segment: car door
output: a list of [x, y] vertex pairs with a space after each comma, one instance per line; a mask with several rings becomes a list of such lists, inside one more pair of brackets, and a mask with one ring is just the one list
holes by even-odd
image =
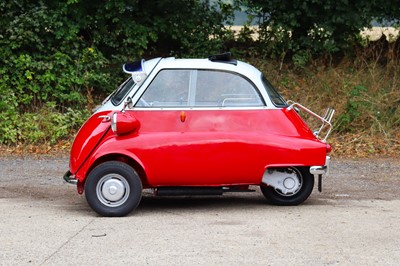
[[144, 167], [150, 184], [154, 186], [171, 186], [184, 185], [188, 186], [256, 183], [262, 175], [264, 169], [260, 161], [260, 149], [256, 143], [262, 134], [261, 120], [263, 116], [264, 104], [254, 85], [243, 77], [234, 73], [219, 71], [190, 69], [192, 70], [166, 69], [160, 71], [137, 102], [136, 106], [131, 111], [140, 122], [141, 126], [138, 136], [132, 139], [129, 149], [139, 158]]
[[266, 156], [265, 157], [263, 143], [265, 139], [265, 105], [256, 87], [248, 80], [239, 74], [225, 71], [207, 70], [196, 70], [196, 84], [192, 89], [190, 98], [195, 100], [189, 104], [194, 108], [185, 111], [187, 118], [187, 127], [185, 132], [196, 145], [192, 149], [191, 154], [195, 171], [194, 177], [197, 182], [212, 185], [244, 184], [257, 183], [264, 169]]
[[154, 186], [165, 185], [184, 185], [187, 180], [188, 174], [184, 167], [183, 163], [187, 157], [181, 153], [188, 144], [183, 137], [187, 125], [181, 121], [181, 112], [189, 107], [189, 92], [190, 86], [191, 70], [177, 69], [166, 69], [158, 72], [141, 96], [133, 108], [126, 111], [131, 113], [140, 122], [140, 129], [138, 133], [129, 140], [127, 149], [136, 156], [145, 169], [147, 178], [150, 185]]

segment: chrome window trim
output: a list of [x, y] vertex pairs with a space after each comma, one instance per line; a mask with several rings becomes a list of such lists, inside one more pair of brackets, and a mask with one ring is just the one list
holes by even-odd
[[[158, 74], [164, 71], [185, 70], [190, 71], [189, 85], [188, 92], [188, 104], [191, 105], [195, 103], [195, 95], [197, 88], [197, 80], [198, 72], [201, 71], [215, 72], [228, 73], [239, 77], [247, 81], [249, 84], [251, 86], [261, 102], [261, 105], [255, 107], [262, 107], [264, 108], [269, 106], [265, 99], [263, 92], [259, 88], [253, 81], [241, 73], [230, 70], [220, 69], [191, 68], [166, 68], [160, 67], [151, 78], [147, 78], [147, 82], [140, 87], [134, 94], [134, 106], [138, 103], [140, 99], [146, 92], [149, 87], [156, 78]], [[200, 106], [188, 106], [176, 107], [170, 106], [172, 107], [145, 107], [144, 109], [159, 109], [184, 108], [204, 108]], [[216, 106], [205, 107], [206, 108], [210, 108], [221, 109], [220, 107]], [[253, 107], [240, 107], [240, 111], [243, 108], [254, 108]], [[133, 107], [133, 109], [142, 108], [144, 107]], [[239, 107], [231, 107], [236, 109]], [[222, 107], [222, 108], [227, 108], [229, 107]]]
[[269, 108], [265, 106], [259, 106], [255, 107], [167, 107], [163, 108], [159, 107], [154, 108], [144, 107], [134, 107], [128, 110], [137, 111], [189, 111], [187, 110], [194, 111], [220, 111], [247, 110], [264, 110], [279, 109], [277, 108]]

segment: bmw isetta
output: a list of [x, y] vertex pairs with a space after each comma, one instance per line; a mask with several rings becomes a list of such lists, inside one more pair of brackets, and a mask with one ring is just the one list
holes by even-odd
[[[221, 195], [227, 192], [250, 192], [252, 186], [258, 186], [268, 201], [277, 205], [297, 205], [305, 201], [312, 192], [316, 176], [321, 191], [321, 177], [328, 172], [331, 147], [326, 140], [332, 129], [331, 121], [335, 110], [329, 108], [322, 117], [297, 102], [286, 102], [259, 70], [246, 63], [232, 59], [230, 54], [226, 53], [203, 59], [158, 58], [125, 64], [122, 69], [131, 76], [108, 97], [80, 129], [71, 148], [69, 169], [64, 176], [64, 180], [77, 186], [78, 193], [84, 193], [88, 203], [94, 211], [103, 216], [124, 216], [135, 210], [141, 200], [143, 189], [152, 189], [156, 196], [181, 195]], [[313, 132], [300, 115], [300, 111], [317, 119], [321, 125]]]

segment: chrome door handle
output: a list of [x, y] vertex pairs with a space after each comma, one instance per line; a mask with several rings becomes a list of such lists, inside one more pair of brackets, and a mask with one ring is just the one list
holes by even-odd
[[111, 120], [111, 117], [106, 115], [100, 115], [102, 116], [98, 116], [98, 118], [103, 119], [103, 122], [107, 122]]

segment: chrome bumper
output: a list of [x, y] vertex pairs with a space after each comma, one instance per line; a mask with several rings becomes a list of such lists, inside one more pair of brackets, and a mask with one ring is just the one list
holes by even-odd
[[327, 174], [329, 173], [330, 157], [331, 156], [326, 156], [326, 161], [324, 166], [311, 166], [310, 169], [310, 173], [314, 175], [320, 175]]
[[311, 166], [310, 169], [310, 173], [314, 175], [314, 176], [318, 176], [318, 191], [321, 192], [322, 192], [322, 175], [327, 174], [329, 173], [330, 157], [331, 156], [326, 156], [326, 161], [324, 166]]
[[78, 180], [74, 178], [74, 174], [73, 176], [72, 173], [69, 171], [68, 171], [64, 174], [63, 179], [64, 181], [70, 184], [76, 185], [78, 184]]

